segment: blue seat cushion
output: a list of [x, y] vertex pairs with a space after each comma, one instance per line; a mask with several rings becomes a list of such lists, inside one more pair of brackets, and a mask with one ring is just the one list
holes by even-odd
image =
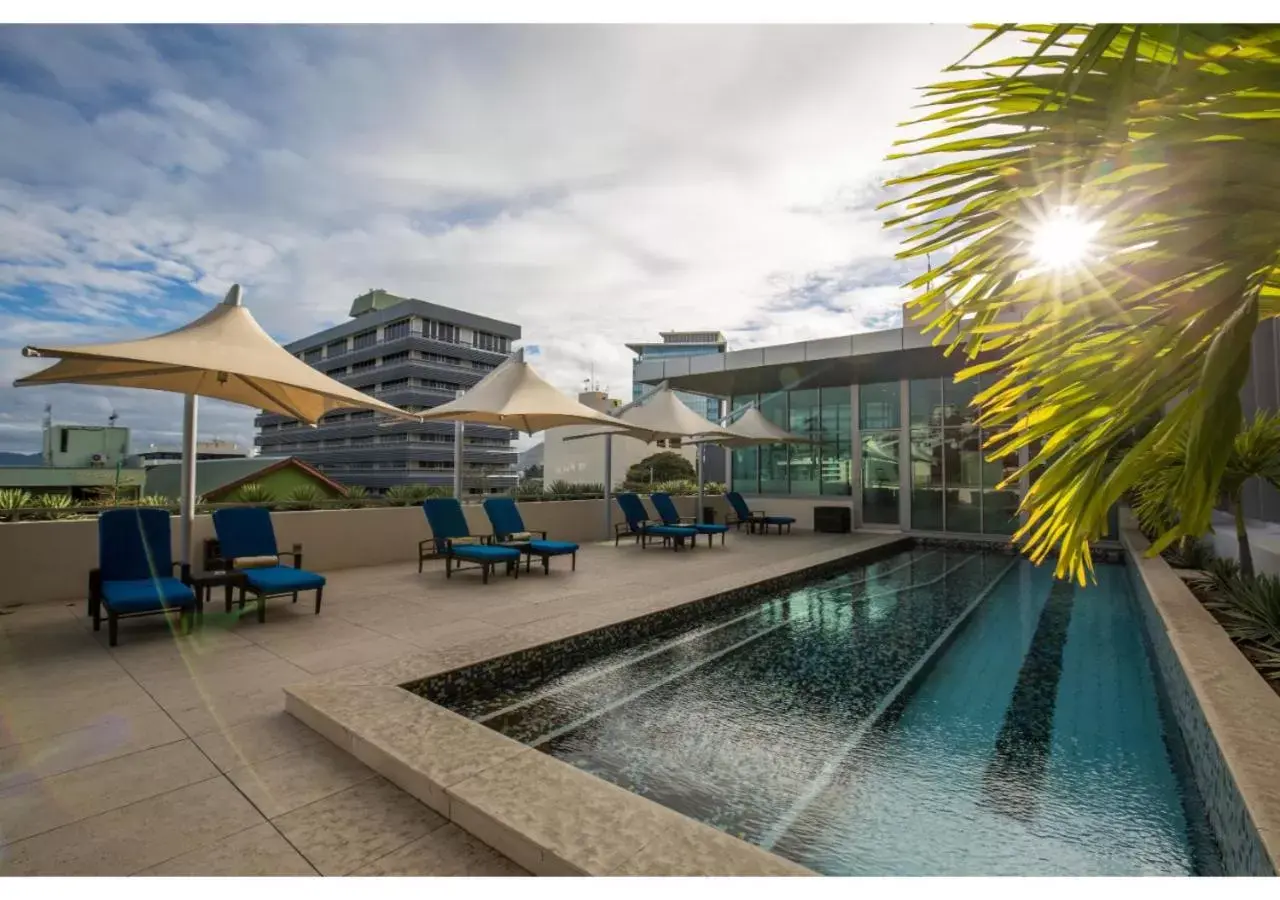
[[172, 577], [163, 577], [156, 579], [147, 579], [104, 582], [101, 587], [102, 599], [109, 610], [119, 613], [141, 612], [175, 607], [182, 608], [195, 605], [195, 594], [191, 587]]
[[676, 537], [690, 537], [695, 536], [699, 533], [694, 527], [659, 525], [645, 526], [645, 532], [652, 535]]
[[483, 562], [495, 562], [519, 559], [521, 555], [520, 550], [516, 548], [484, 545], [460, 545], [451, 548], [451, 555], [457, 558]]
[[530, 552], [537, 555], [562, 555], [575, 553], [579, 548], [578, 543], [544, 540], [533, 540], [529, 542]]
[[728, 532], [729, 526], [718, 524], [698, 524], [694, 526], [700, 534], [714, 534]]
[[249, 585], [258, 592], [265, 594], [288, 593], [313, 590], [323, 587], [326, 582], [324, 577], [316, 573], [287, 566], [277, 566], [248, 569], [243, 570]]

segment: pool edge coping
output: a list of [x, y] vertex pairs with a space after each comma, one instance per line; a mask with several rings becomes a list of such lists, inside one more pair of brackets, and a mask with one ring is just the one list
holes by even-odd
[[[1149, 544], [1139, 530], [1130, 525], [1120, 527], [1127, 564], [1140, 580], [1175, 659], [1203, 718], [1248, 823], [1273, 874], [1280, 874], [1280, 765], [1277, 761], [1277, 749], [1280, 745], [1280, 694], [1276, 693], [1236, 646], [1219, 623], [1162, 557], [1146, 557]], [[1211, 815], [1226, 864], [1229, 848], [1223, 844], [1223, 825]], [[1199, 769], [1196, 780], [1202, 792], [1211, 790]], [[1187, 729], [1192, 725], [1180, 719], [1178, 723], [1191, 744]], [[1210, 765], [1211, 761], [1199, 759], [1200, 766]], [[1204, 797], [1212, 809], [1212, 797]]]
[[[535, 875], [719, 876], [815, 876], [816, 872], [540, 752], [405, 689], [408, 682], [483, 663], [485, 659], [442, 668], [425, 654], [413, 654], [385, 665], [285, 688], [285, 711], [463, 829]], [[738, 590], [761, 589], [912, 540], [908, 534], [865, 535], [873, 540], [853, 550], [833, 549], [800, 557], [783, 571], [647, 612], [532, 645], [530, 649], [656, 615], [668, 609], [707, 603]], [[601, 847], [613, 843], [615, 850], [601, 858]], [[523, 651], [505, 650], [489, 658], [499, 658]], [[573, 831], [566, 835], [566, 816]]]

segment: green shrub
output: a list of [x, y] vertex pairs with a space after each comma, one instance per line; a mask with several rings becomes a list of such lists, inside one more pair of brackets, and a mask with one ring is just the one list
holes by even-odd
[[292, 508], [302, 510], [316, 509], [324, 498], [318, 487], [313, 484], [302, 484], [290, 491], [286, 498]]
[[149, 495], [137, 499], [136, 505], [147, 507], [171, 507], [176, 505], [170, 498], [158, 495]]
[[719, 482], [704, 482], [704, 495], [721, 495], [725, 493], [726, 489], [724, 484]]
[[251, 482], [240, 487], [233, 495], [233, 501], [243, 503], [265, 505], [274, 503], [277, 499], [275, 494], [266, 486], [258, 482]]
[[574, 485], [562, 479], [557, 479], [548, 486], [546, 492], [552, 495], [561, 497], [571, 495], [574, 491]]

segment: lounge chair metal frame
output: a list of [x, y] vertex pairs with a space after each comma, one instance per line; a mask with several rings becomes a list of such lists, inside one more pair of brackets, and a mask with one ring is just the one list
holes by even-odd
[[[634, 502], [639, 505], [639, 510], [644, 513], [643, 504], [638, 495], [631, 493], [622, 493], [615, 496], [626, 521], [614, 524], [615, 536], [615, 548], [619, 544], [621, 536], [628, 534], [634, 535], [637, 542], [644, 550], [652, 538], [660, 538], [663, 546], [671, 545], [676, 553], [683, 546], [686, 538], [690, 541], [689, 546], [696, 550], [696, 539], [698, 532], [692, 527], [666, 525], [648, 518], [647, 514], [642, 518], [633, 518], [627, 515], [626, 504], [632, 501], [623, 501], [624, 496], [634, 498]], [[669, 532], [663, 532], [667, 529], [682, 532], [678, 534]]]
[[[696, 516], [680, 516], [669, 494], [661, 492], [650, 494], [650, 501], [659, 515], [662, 525], [693, 528], [699, 535], [706, 535], [709, 547], [713, 545], [714, 535], [720, 534], [722, 546], [724, 546], [729, 525], [720, 526], [704, 523], [699, 523]], [[666, 497], [675, 517], [664, 515], [659, 505], [662, 501], [654, 499], [658, 497]], [[696, 547], [696, 535], [692, 542]]]

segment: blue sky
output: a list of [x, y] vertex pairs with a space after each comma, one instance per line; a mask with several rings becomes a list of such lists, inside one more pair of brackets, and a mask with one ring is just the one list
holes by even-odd
[[[881, 228], [885, 155], [925, 84], [976, 41], [960, 26], [850, 26], [390, 27], [0, 27], [0, 273], [0, 450], [35, 450], [45, 402], [60, 421], [103, 422], [114, 408], [140, 443], [177, 440], [181, 401], [158, 393], [82, 388], [11, 388], [12, 380], [41, 366], [18, 352], [23, 344], [87, 342], [164, 330], [196, 316], [237, 281], [263, 327], [284, 342], [344, 318], [352, 298], [373, 286], [519, 323], [541, 350], [538, 367], [567, 391], [580, 387], [590, 370], [618, 396], [630, 396], [628, 341], [655, 339], [660, 328], [719, 328], [737, 348], [894, 325], [910, 270], [892, 260], [897, 236]], [[202, 435], [252, 440], [251, 411], [209, 402], [202, 410]]]

